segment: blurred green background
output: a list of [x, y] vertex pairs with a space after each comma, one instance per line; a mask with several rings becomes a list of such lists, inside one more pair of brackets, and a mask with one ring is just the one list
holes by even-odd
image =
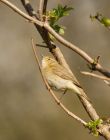
[[[59, 106], [55, 103], [53, 99], [46, 89], [44, 85], [36, 62], [33, 53], [31, 45], [31, 38], [32, 36], [37, 43], [41, 44], [42, 40], [33, 25], [14, 12], [10, 9], [0, 2], [0, 140], [67, 140], [83, 140], [87, 139], [91, 140], [102, 139], [104, 138], [98, 137], [98, 138], [91, 135], [87, 129], [86, 129], [77, 122], [66, 115]], [[66, 33], [64, 37], [85, 51], [94, 58], [100, 55], [101, 57], [100, 62], [105, 68], [110, 69], [110, 31], [97, 22], [91, 22], [90, 17], [89, 19], [90, 13], [94, 15], [97, 11], [108, 17], [110, 12], [109, 5], [110, 7], [110, 0], [67, 0], [55, 0], [53, 1], [48, 1], [48, 9], [55, 7], [59, 3], [66, 5], [72, 6], [76, 9], [67, 17], [61, 20], [61, 24], [66, 27]], [[85, 76], [80, 73], [80, 71], [88, 71], [87, 64], [84, 60], [75, 53], [61, 45], [60, 45], [63, 53], [68, 63], [83, 87], [85, 91], [92, 101], [92, 102], [100, 117], [110, 117], [110, 88], [101, 80], [90, 77]], [[88, 116], [81, 104], [77, 98], [74, 94], [67, 94], [63, 97], [62, 101], [69, 109], [88, 122], [89, 120]], [[20, 0], [9, 0], [25, 12]], [[39, 0], [31, 0], [31, 2], [36, 11], [37, 11]], [[45, 55], [50, 55], [47, 49], [39, 48], [39, 51]], [[61, 94], [56, 93], [59, 98]]]

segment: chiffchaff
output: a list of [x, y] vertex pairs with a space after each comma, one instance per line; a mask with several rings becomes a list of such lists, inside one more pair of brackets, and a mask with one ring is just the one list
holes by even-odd
[[50, 86], [51, 87], [55, 89], [64, 91], [68, 90], [72, 90], [75, 93], [82, 96], [87, 99], [87, 96], [86, 95], [82, 95], [81, 91], [78, 89], [82, 87], [75, 81], [73, 76], [72, 75], [66, 68], [62, 66], [54, 59], [48, 56], [44, 56], [42, 60], [42, 69], [46, 79], [48, 82]]

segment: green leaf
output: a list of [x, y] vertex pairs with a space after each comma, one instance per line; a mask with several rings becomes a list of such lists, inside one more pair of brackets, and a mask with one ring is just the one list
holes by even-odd
[[65, 31], [64, 32], [64, 28], [61, 27], [59, 30], [59, 34], [64, 35]]
[[57, 23], [62, 17], [67, 16], [68, 16], [70, 11], [74, 9], [71, 7], [66, 6], [68, 5], [63, 6], [60, 4], [56, 7], [58, 8], [53, 8], [52, 10], [47, 13], [47, 15], [49, 19], [49, 23], [52, 28], [58, 33], [62, 35], [64, 35], [65, 31], [63, 30], [65, 30], [64, 26], [62, 26]]
[[64, 6], [63, 8], [63, 6], [59, 4], [57, 8], [54, 8], [50, 11], [49, 11], [48, 15], [50, 19], [53, 18], [57, 21], [58, 20], [62, 17], [65, 16], [69, 15], [69, 11], [74, 9], [71, 7]]
[[105, 25], [106, 27], [110, 26], [110, 19], [105, 17], [104, 16], [101, 20], [101, 23]]
[[91, 133], [95, 136], [98, 136], [99, 134], [98, 129], [97, 128], [99, 124], [103, 123], [103, 120], [102, 119], [98, 119], [94, 121], [90, 120], [92, 121], [88, 122], [86, 126], [90, 129]]
[[108, 18], [101, 15], [103, 14], [98, 13], [94, 16], [90, 15], [91, 20], [93, 21], [95, 18], [97, 20], [106, 27], [109, 27], [110, 25], [110, 18]]

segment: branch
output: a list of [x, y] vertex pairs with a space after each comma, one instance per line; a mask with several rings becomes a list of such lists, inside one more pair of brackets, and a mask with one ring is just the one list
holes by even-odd
[[[89, 63], [92, 65], [94, 64], [94, 59], [93, 59], [85, 52], [79, 48], [68, 41], [61, 36], [52, 29], [54, 28], [51, 28], [49, 24], [47, 23], [49, 22], [45, 22], [44, 24], [44, 28], [48, 30], [50, 33], [51, 34], [61, 43], [65, 46], [76, 52], [78, 54]], [[110, 77], [110, 72], [102, 67], [98, 62], [95, 66], [95, 70], [99, 71], [99, 72], [108, 77]]]
[[110, 78], [108, 78], [104, 76], [98, 75], [93, 73], [87, 72], [82, 72], [84, 71], [80, 72], [85, 75], [88, 75], [93, 77], [98, 78], [102, 80], [104, 80], [105, 83], [109, 86], [110, 86], [110, 82], [107, 81], [110, 81]]
[[81, 73], [85, 75], [91, 76], [97, 78], [104, 80], [106, 80], [110, 81], [110, 78], [108, 78], [104, 76], [98, 75], [93, 73], [82, 71]]
[[87, 123], [76, 115], [67, 109], [60, 101], [54, 93], [52, 89], [50, 87], [46, 79], [45, 78], [44, 74], [43, 74], [41, 66], [37, 55], [37, 50], [34, 44], [33, 38], [32, 40], [32, 46], [36, 60], [38, 64], [39, 69], [41, 73], [41, 75], [47, 89], [51, 95], [54, 99], [57, 104], [64, 110], [66, 114], [73, 118], [85, 126], [87, 125]]
[[[40, 28], [40, 26], [38, 26], [35, 24], [34, 24], [38, 31], [42, 37], [44, 41], [47, 45], [50, 51], [54, 56], [57, 61], [62, 65], [67, 68], [70, 73], [72, 73], [72, 72], [69, 67], [65, 60], [61, 51], [59, 48], [59, 47], [56, 46], [56, 44], [53, 44], [55, 43], [51, 41], [48, 35], [47, 29], [46, 31], [45, 28]], [[30, 16], [34, 17], [35, 18], [39, 19], [37, 15], [36, 16], [35, 12], [32, 7], [28, 0], [21, 0], [22, 3], [24, 7]], [[44, 0], [44, 5], [46, 5], [42, 7], [44, 7], [44, 12], [45, 12], [47, 4], [47, 0]]]
[[46, 14], [46, 9], [48, 0], [40, 0], [39, 5], [38, 14], [39, 12], [39, 18], [42, 22], [43, 20], [43, 15]]
[[43, 10], [44, 0], [40, 0], [39, 5], [38, 14], [39, 12], [39, 18], [42, 22], [43, 20], [43, 16], [42, 18], [43, 12]]
[[[94, 64], [94, 59], [91, 58], [87, 53], [80, 49], [79, 48], [68, 41], [66, 40], [53, 30], [48, 23], [49, 22], [42, 22], [36, 19], [31, 17], [24, 13], [15, 6], [6, 0], [0, 0], [2, 2], [8, 6], [20, 15], [27, 19], [33, 23], [41, 27], [43, 27], [51, 34], [61, 43], [65, 46], [71, 49], [81, 56], [84, 59], [89, 63], [92, 65]], [[99, 72], [108, 77], [110, 77], [110, 72], [102, 67], [98, 62], [95, 66], [95, 70], [99, 71]], [[48, 38], [46, 41], [46, 39], [45, 40], [48, 45], [51, 51], [52, 48], [55, 55], [55, 53], [53, 47], [56, 47], [54, 46], [53, 46], [49, 40]], [[48, 36], [48, 33], [47, 35], [45, 31], [45, 35], [43, 32], [42, 37], [44, 38], [46, 38]], [[23, 2], [21, 3], [25, 3], [25, 2], [22, 1], [26, 1], [26, 2], [26, 5], [28, 0], [20, 0]], [[29, 12], [29, 8], [27, 11]], [[30, 15], [32, 15], [31, 13]], [[40, 33], [41, 35], [41, 32]], [[44, 34], [44, 37], [43, 36]]]
[[46, 11], [47, 7], [48, 0], [44, 0], [43, 11], [44, 14], [46, 14], [46, 13], [47, 9]]
[[42, 27], [43, 27], [43, 22], [40, 22], [40, 21], [29, 16], [23, 12], [11, 3], [9, 1], [5, 0], [0, 0], [2, 2], [13, 10], [20, 15], [31, 22], [36, 24]]
[[[58, 58], [59, 60], [63, 65], [64, 66], [70, 71], [71, 71], [69, 68], [69, 67], [64, 58], [62, 53], [61, 52], [59, 48], [54, 45], [54, 48], [53, 46], [53, 43], [52, 45], [49, 39], [48, 40], [47, 34], [43, 34], [45, 33], [41, 30], [44, 29], [39, 26], [35, 24], [36, 26], [36, 27], [44, 40], [49, 47], [51, 47], [53, 47], [53, 48], [50, 48], [51, 52], [55, 55], [54, 56]], [[97, 113], [91, 103], [89, 102], [81, 96], [78, 96], [83, 106], [88, 114], [92, 120], [100, 119], [99, 118], [99, 117]], [[21, 0], [25, 8], [29, 14], [30, 15], [32, 15], [34, 11], [28, 0]], [[85, 94], [83, 90], [81, 88], [80, 91], [82, 94]], [[76, 78], [72, 72], [71, 72], [73, 75], [74, 79], [76, 79]], [[48, 24], [44, 23], [44, 24], [48, 25], [47, 27], [49, 27], [49, 25]], [[33, 16], [35, 19], [35, 17], [37, 18], [34, 14]], [[49, 28], [54, 31], [51, 27]], [[1, 0], [4, 1], [8, 1], [6, 0]], [[58, 33], [57, 36], [59, 36]], [[62, 38], [61, 35], [60, 38]], [[76, 81], [78, 82], [77, 79]]]
[[92, 18], [93, 17], [99, 21], [97, 22], [99, 22], [103, 25], [109, 30], [110, 30], [110, 26], [106, 26], [103, 24], [102, 23], [102, 18], [100, 17], [104, 17], [99, 13], [98, 13], [94, 16], [92, 16], [90, 15], [91, 20]]

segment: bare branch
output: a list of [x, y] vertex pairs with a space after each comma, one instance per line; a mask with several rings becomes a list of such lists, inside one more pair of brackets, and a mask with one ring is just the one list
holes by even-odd
[[39, 4], [39, 8], [38, 11], [40, 20], [43, 21], [43, 15], [46, 14], [47, 1], [49, 0], [40, 0]]
[[32, 40], [32, 46], [36, 60], [38, 64], [39, 69], [41, 73], [43, 81], [44, 81], [46, 87], [51, 95], [54, 99], [55, 101], [65, 112], [67, 114], [71, 117], [73, 118], [85, 126], [87, 125], [87, 123], [76, 115], [67, 109], [60, 101], [54, 93], [52, 89], [50, 87], [46, 79], [45, 78], [44, 74], [43, 74], [41, 66], [37, 55], [37, 50], [34, 44], [33, 38]]
[[104, 76], [98, 75], [93, 73], [82, 71], [81, 73], [85, 75], [86, 75], [98, 78], [103, 80], [107, 80], [110, 81], [110, 78], [108, 78]]
[[110, 82], [107, 81], [110, 81], [110, 78], [108, 78], [104, 76], [98, 75], [93, 73], [87, 72], [80, 72], [85, 75], [90, 76], [101, 79], [101, 80], [105, 80], [103, 81], [109, 86], [110, 86]]
[[105, 83], [109, 86], [110, 86], [110, 82], [109, 82], [106, 80], [104, 80]]
[[42, 16], [43, 14], [43, 10], [44, 0], [40, 0], [39, 5], [38, 14], [39, 12], [39, 18], [42, 22], [43, 20]]
[[48, 0], [44, 0], [43, 11], [44, 14], [46, 14], [46, 12]]
[[14, 5], [9, 2], [10, 1], [4, 0], [0, 0], [2, 2], [5, 4], [17, 13], [26, 19], [33, 23], [35, 23], [40, 26], [43, 27], [43, 23], [36, 19], [31, 17], [23, 12]]
[[[102, 18], [99, 18], [103, 16], [99, 13], [96, 13], [98, 14], [95, 16], [95, 20], [96, 18], [102, 25]], [[110, 30], [110, 26], [105, 26], [104, 24], [104, 28], [105, 27], [109, 30]], [[92, 18], [91, 14], [90, 17], [91, 18]]]

